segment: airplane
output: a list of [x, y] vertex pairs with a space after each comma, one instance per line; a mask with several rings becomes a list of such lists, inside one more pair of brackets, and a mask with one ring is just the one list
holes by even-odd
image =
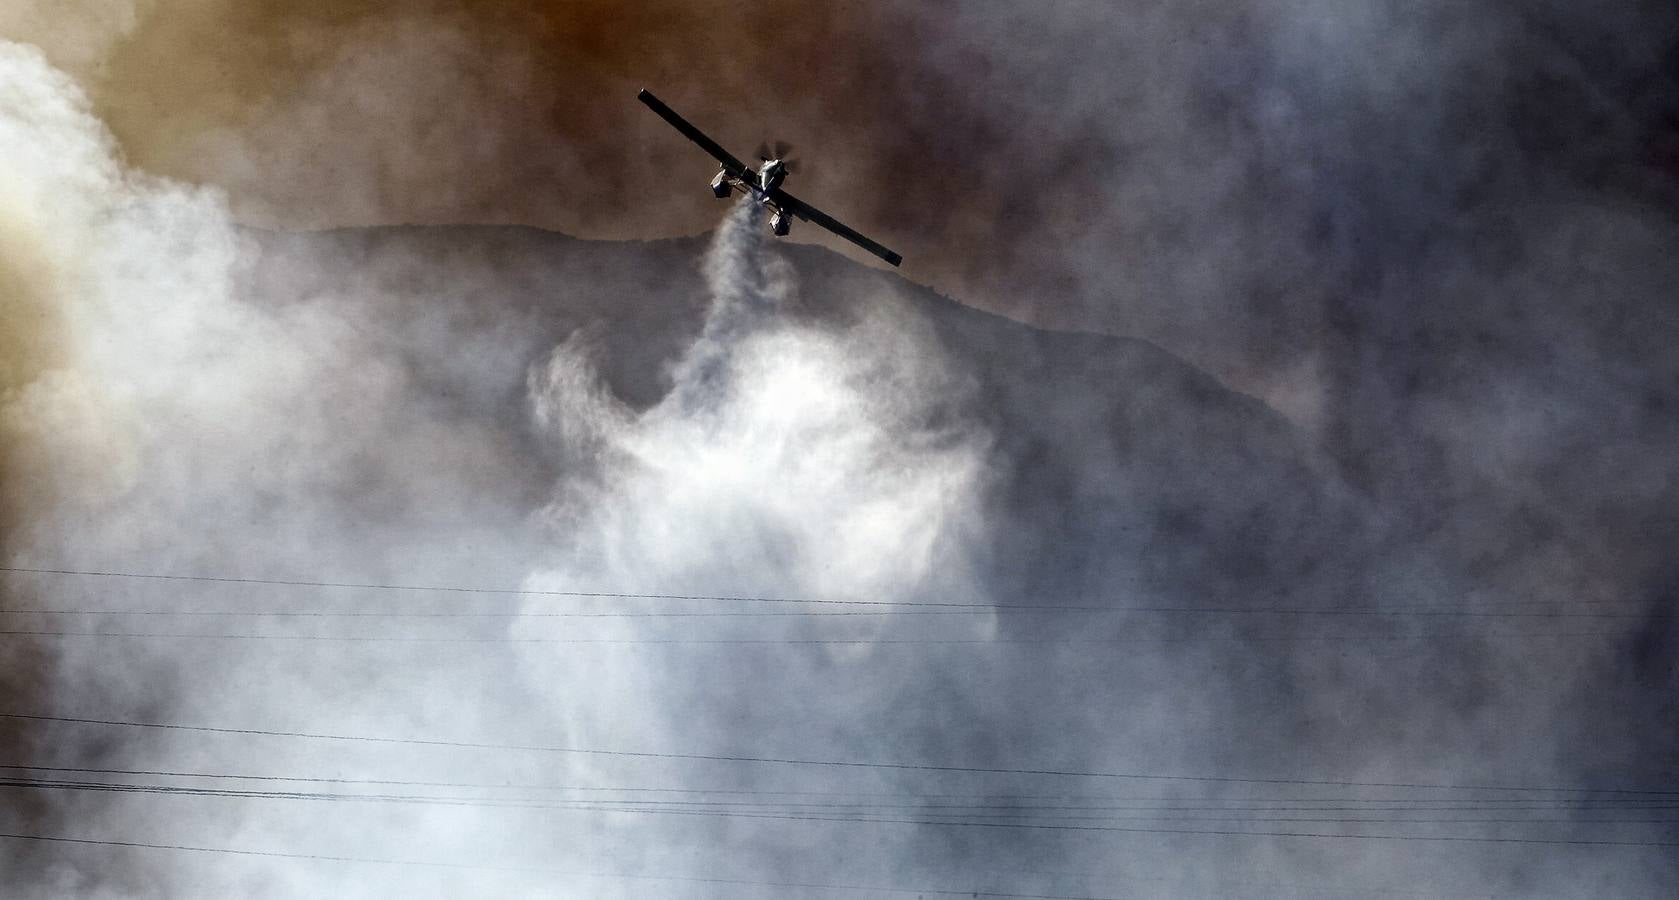
[[640, 101], [718, 161], [721, 167], [710, 186], [716, 198], [728, 198], [735, 189], [751, 197], [771, 212], [770, 227], [776, 236], [788, 235], [793, 217], [814, 223], [855, 244], [893, 266], [901, 265], [901, 256], [850, 228], [785, 191], [782, 185], [790, 171], [785, 146], [778, 143], [773, 151], [767, 148], [760, 150], [761, 163], [756, 170], [748, 167], [646, 90], [637, 93]]

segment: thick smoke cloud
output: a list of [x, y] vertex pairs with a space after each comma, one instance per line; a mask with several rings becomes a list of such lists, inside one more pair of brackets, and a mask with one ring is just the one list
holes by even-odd
[[[399, 571], [446, 579], [469, 552], [475, 569], [493, 573], [502, 554], [515, 555], [523, 512], [516, 503], [531, 468], [502, 427], [459, 419], [425, 400], [399, 359], [380, 349], [364, 323], [326, 297], [274, 309], [253, 302], [236, 287], [249, 248], [218, 195], [152, 179], [118, 165], [112, 142], [71, 83], [28, 48], [7, 44], [3, 59], [5, 145], [19, 150], [5, 175], [8, 367], [4, 405], [8, 564], [52, 568], [107, 566], [182, 571], [216, 568], [248, 575], [324, 567], [374, 580]], [[165, 649], [61, 639], [32, 647], [26, 634], [12, 634], [5, 675], [10, 710], [50, 714], [94, 702], [142, 715], [180, 710], [171, 698], [190, 694], [205, 716], [281, 715], [280, 709], [331, 706], [349, 722], [395, 698], [380, 689], [387, 667], [269, 657], [253, 669], [240, 669], [236, 650], [182, 639]], [[236, 596], [175, 584], [79, 584], [54, 576], [10, 576], [4, 590], [8, 608], [174, 610], [220, 601], [223, 608], [284, 603], [284, 595]], [[8, 848], [13, 885], [36, 896], [173, 893], [184, 889], [145, 857], [99, 862]], [[145, 740], [26, 729], [9, 722], [8, 756], [65, 765], [110, 765], [145, 758]], [[9, 823], [57, 824], [98, 839], [97, 825], [141, 835], [177, 819], [166, 810], [112, 809], [75, 801], [52, 805], [53, 817], [8, 800]], [[11, 631], [121, 631], [154, 619], [9, 613]], [[172, 758], [183, 763], [216, 759], [214, 749], [184, 745]], [[424, 673], [410, 684], [406, 707], [438, 686]], [[235, 753], [216, 761], [233, 770], [259, 757]]]
[[[614, 584], [648, 592], [901, 600], [976, 594], [973, 565], [965, 558], [979, 532], [986, 435], [957, 411], [972, 403], [973, 385], [948, 370], [935, 337], [921, 321], [880, 311], [842, 331], [797, 321], [797, 277], [765, 244], [758, 209], [741, 204], [720, 229], [706, 264], [713, 305], [697, 340], [674, 366], [672, 390], [654, 407], [639, 412], [617, 401], [593, 373], [585, 346], [577, 339], [562, 346], [534, 382], [538, 422], [549, 428], [574, 463], [548, 516], [566, 540], [563, 554], [529, 583], [538, 589]], [[838, 633], [865, 643], [814, 655], [791, 698], [814, 698], [828, 669], [866, 666], [867, 642], [894, 624], [865, 616]], [[652, 720], [660, 726], [701, 704], [683, 690], [715, 691], [714, 684], [685, 685], [683, 667], [662, 674], [659, 687], [636, 691], [669, 710]], [[707, 745], [733, 739], [741, 723], [694, 721], [686, 735]], [[544, 683], [577, 684], [622, 666], [592, 657], [565, 676], [541, 676]], [[679, 621], [667, 630], [632, 621], [621, 625], [621, 635], [678, 637], [689, 627]], [[625, 728], [620, 710], [600, 708], [586, 733]], [[956, 636], [985, 637], [995, 631], [984, 619], [957, 629]], [[648, 671], [645, 661], [633, 655], [624, 662], [631, 671]], [[854, 728], [848, 717], [837, 717], [831, 728]]]
[[[833, 622], [524, 619], [392, 624], [7, 617], [8, 628], [482, 638], [481, 645], [8, 638], [3, 699], [13, 709], [265, 727], [751, 755], [1410, 782], [1669, 786], [1673, 757], [1675, 371], [1672, 14], [1654, 5], [1583, 11], [1547, 4], [823, 4], [756, 31], [761, 5], [332, 4], [8, 5], [0, 24], [72, 72], [93, 99], [30, 50], [6, 50], [0, 212], [5, 554], [12, 565], [686, 593], [1218, 607], [1422, 605], [1446, 611], [1522, 611], [1525, 619], [861, 617]], [[1661, 849], [1126, 835], [210, 799], [41, 797], [8, 796], [8, 827], [98, 837], [706, 876], [1159, 897], [1364, 895], [1668, 896], [1678, 876]], [[1201, 786], [832, 772], [99, 731], [7, 723], [7, 751], [53, 763], [457, 781], [855, 792], [1209, 797]], [[715, 223], [693, 151], [625, 99], [647, 83], [735, 147], [786, 136], [813, 162], [807, 195], [909, 255], [912, 276], [1033, 321], [1146, 338], [1214, 373], [1217, 381], [1142, 343], [1037, 331], [979, 314], [801, 247], [771, 251], [737, 210], [711, 242], [579, 243], [523, 230], [401, 229], [278, 235], [234, 226], [523, 221], [594, 237], [666, 237]], [[646, 893], [635, 886], [550, 874], [429, 872], [8, 847], [7, 876], [37, 895]], [[275, 609], [301, 600], [277, 586], [105, 585], [9, 575], [8, 608]], [[562, 645], [548, 639], [761, 638], [855, 638], [853, 645]], [[419, 610], [553, 611], [551, 602], [420, 596]], [[339, 612], [401, 607], [389, 594], [342, 589], [305, 598]], [[1672, 829], [1561, 823], [1547, 837], [1660, 837]], [[666, 602], [617, 600], [575, 607], [657, 613]], [[901, 645], [918, 637], [999, 643]]]
[[[628, 405], [589, 363], [598, 329], [578, 328], [550, 355], [533, 346], [505, 359], [477, 359], [473, 336], [514, 322], [514, 309], [412, 308], [408, 276], [375, 277], [348, 296], [310, 285], [311, 272], [232, 224], [221, 197], [127, 171], [71, 83], [29, 48], [6, 47], [7, 142], [43, 151], [14, 170], [7, 263], [21, 289], [7, 312], [18, 342], [7, 399], [8, 563], [27, 568], [210, 572], [257, 578], [325, 571], [344, 581], [558, 585], [651, 590], [733, 589], [888, 598], [971, 593], [966, 551], [978, 526], [985, 432], [954, 413], [973, 388], [947, 369], [927, 325], [879, 310], [841, 329], [801, 316], [795, 273], [765, 245], [755, 209], [738, 209], [707, 256], [707, 315], [653, 407]], [[158, 633], [132, 642], [9, 635], [8, 711], [230, 722], [329, 730], [542, 735], [533, 742], [691, 747], [738, 741], [740, 721], [718, 689], [779, 679], [784, 691], [760, 701], [794, 754], [837, 741], [862, 752], [872, 743], [841, 717], [819, 742], [811, 696], [839, 673], [867, 671], [879, 623], [844, 630], [858, 645], [737, 663], [719, 646], [673, 664], [652, 665], [632, 648], [530, 644], [559, 637], [659, 639], [682, 629], [553, 629], [553, 621], [404, 623], [125, 617], [124, 611], [456, 609], [348, 588], [306, 599], [278, 586], [84, 582], [62, 575], [9, 575], [7, 606], [59, 612], [108, 609], [112, 615], [15, 613], [19, 630]], [[26, 794], [7, 807], [9, 829], [103, 840], [168, 836], [168, 842], [286, 846], [398, 859], [497, 860], [563, 868], [717, 875], [682, 849], [723, 837], [763, 851], [733, 869], [750, 877], [810, 875], [803, 838], [790, 845], [770, 827], [673, 825], [603, 831], [575, 814], [365, 808], [323, 820], [316, 804], [260, 812], [235, 802], [165, 799], [163, 804]], [[203, 740], [200, 734], [107, 733], [36, 723], [11, 729], [10, 753], [36, 764], [244, 773], [296, 772], [522, 783], [705, 784], [707, 774], [575, 766], [554, 758], [327, 748], [292, 742]], [[137, 851], [95, 855], [6, 846], [11, 883], [28, 896], [238, 893], [280, 896], [474, 893], [492, 887], [607, 896], [597, 879], [317, 869], [278, 862], [235, 868]], [[846, 709], [878, 709], [921, 664], [889, 680], [857, 679]], [[898, 859], [869, 857], [870, 837], [841, 833], [879, 878], [895, 878]], [[417, 646], [310, 643], [313, 636], [419, 639]], [[438, 655], [425, 639], [462, 635], [488, 643]], [[231, 632], [279, 638], [245, 645], [190, 636]], [[511, 409], [493, 399], [510, 382], [526, 399]], [[981, 618], [962, 633], [992, 634]], [[401, 327], [377, 323], [407, 309]]]

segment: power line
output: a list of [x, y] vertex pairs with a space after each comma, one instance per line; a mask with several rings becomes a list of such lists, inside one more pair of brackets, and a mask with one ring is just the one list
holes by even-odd
[[[88, 632], [11, 629], [0, 630], [0, 636], [276, 641], [349, 643], [449, 644], [683, 645], [1119, 645], [1234, 642], [1240, 643], [1352, 641], [1408, 641], [1463, 637], [1457, 634], [1441, 633], [1418, 635], [1311, 635], [1274, 637], [1194, 636], [1171, 638], [1050, 639], [982, 638], [967, 639], [879, 638], [840, 639], [820, 638], [738, 638], [713, 639], [699, 638], [590, 638], [444, 637], [369, 635], [313, 635], [150, 632]], [[1544, 633], [1498, 633], [1496, 637], [1519, 638], [1564, 638], [1617, 636], [1608, 632], [1548, 632]]]
[[376, 590], [381, 591], [455, 593], [508, 596], [540, 596], [607, 599], [627, 599], [885, 607], [906, 609], [921, 608], [976, 610], [980, 613], [1072, 612], [1077, 613], [1159, 613], [1383, 616], [1432, 616], [1462, 618], [1567, 618], [1630, 619], [1673, 618], [1669, 614], [1577, 612], [1512, 612], [1415, 607], [1376, 609], [1292, 607], [1166, 606], [1129, 606], [1074, 604], [999, 604], [949, 601], [915, 601], [801, 598], [743, 595], [724, 595], [591, 591], [300, 580], [19, 567], [0, 567], [0, 572], [9, 573], [228, 584]]
[[[1490, 618], [1640, 618], [1632, 614], [1555, 616], [1532, 614], [1501, 614], [1476, 611], [1457, 612], [1428, 610], [1412, 612], [1410, 608], [1388, 608], [1370, 611], [1337, 609], [1307, 610], [1263, 608], [1127, 607], [1078, 608], [1013, 606], [1007, 605], [968, 609], [942, 610], [839, 611], [825, 610], [752, 610], [561, 612], [521, 610], [483, 611], [343, 610], [252, 609], [234, 610], [175, 609], [82, 609], [0, 608], [0, 615], [95, 616], [134, 617], [363, 618], [453, 619], [643, 618], [890, 617], [946, 617], [1047, 612], [1122, 613], [1142, 612], [1229, 613], [1256, 613], [1400, 616], [1407, 615], [1476, 616]], [[788, 603], [812, 602], [788, 599]]]
[[[1143, 827], [1108, 824], [1116, 821], [1171, 822], [1229, 822], [1269, 824], [1380, 824], [1392, 826], [1410, 824], [1594, 824], [1575, 820], [1492, 819], [1484, 820], [1399, 820], [1360, 818], [1284, 817], [1090, 817], [1062, 816], [1045, 819], [987, 813], [962, 816], [946, 813], [922, 813], [914, 817], [889, 817], [885, 814], [821, 814], [803, 811], [758, 811], [662, 808], [648, 805], [612, 806], [596, 803], [530, 802], [382, 795], [353, 795], [316, 792], [236, 791], [166, 786], [105, 785], [86, 783], [54, 783], [24, 784], [0, 781], [0, 787], [58, 788], [142, 794], [175, 794], [242, 799], [279, 799], [337, 802], [367, 802], [570, 811], [688, 817], [865, 824], [898, 824], [924, 826], [995, 828], [1062, 831], [1373, 840], [1647, 847], [1679, 847], [1678, 841], [1423, 834], [1369, 834], [1194, 828]], [[1600, 821], [1595, 824], [1674, 824], [1675, 820]]]
[[[637, 599], [878, 606], [930, 606], [950, 608], [992, 608], [992, 604], [974, 603], [816, 599], [801, 599], [765, 596], [592, 591], [428, 585], [368, 582], [345, 582], [170, 574], [18, 567], [0, 567], [0, 572], [206, 583], [375, 590], [399, 592], [422, 592], [478, 594], [508, 596], [542, 596], [611, 599]], [[1029, 607], [1067, 609], [1071, 607]], [[1107, 607], [1082, 607], [1093, 610]]]
[[[1024, 810], [1026, 801], [1094, 803], [1098, 801], [1154, 801], [1146, 806], [1053, 806], [1060, 809], [1156, 809], [1202, 811], [1217, 809], [1252, 809], [1262, 811], [1327, 809], [1331, 811], [1443, 811], [1478, 811], [1482, 809], [1679, 809], [1679, 801], [1630, 801], [1626, 799], [1483, 799], [1459, 798], [1302, 798], [1293, 795], [1274, 798], [1183, 798], [1179, 796], [1138, 796], [1127, 794], [939, 794], [869, 791], [771, 791], [733, 787], [582, 786], [578, 784], [520, 784], [484, 781], [416, 781], [412, 779], [371, 779], [360, 777], [265, 776], [240, 772], [189, 772], [170, 769], [119, 769], [79, 766], [23, 766], [19, 764], [0, 764], [0, 769], [132, 777], [171, 777], [227, 781], [284, 782], [292, 784], [343, 784], [347, 786], [458, 787], [504, 791], [550, 791], [554, 793], [602, 793], [749, 796], [768, 798], [884, 798], [915, 802], [915, 809], [945, 801], [976, 799], [982, 803], [964, 804], [964, 808], [1008, 803]], [[1356, 804], [1343, 809], [1335, 806], [1277, 806], [1273, 804]], [[1221, 806], [1181, 806], [1185, 803], [1221, 803]], [[1271, 806], [1232, 806], [1232, 804], [1271, 804]], [[713, 804], [725, 801], [686, 801]], [[1180, 806], [1159, 806], [1168, 802]], [[1398, 803], [1405, 806], [1379, 806]]]
[[[945, 617], [1050, 613], [1150, 613], [1328, 615], [1383, 617], [1504, 618], [1652, 619], [1644, 613], [1511, 613], [1475, 610], [1429, 610], [1406, 608], [1367, 610], [1335, 608], [1184, 607], [975, 605], [971, 608], [944, 610], [897, 609], [886, 611], [749, 610], [561, 612], [514, 610], [493, 611], [333, 610], [260, 609], [232, 610], [179, 609], [175, 610], [0, 608], [0, 615], [151, 617], [344, 618], [478, 619], [671, 618], [864, 617]], [[825, 602], [846, 603], [863, 601], [778, 600], [789, 604]], [[891, 606], [897, 602], [880, 601]]]
[[[1377, 610], [1209, 607], [1046, 607], [1013, 605], [977, 606], [970, 609], [940, 610], [839, 611], [823, 610], [751, 610], [562, 612], [515, 610], [490, 611], [336, 610], [258, 609], [232, 610], [177, 609], [173, 610], [0, 608], [0, 615], [97, 616], [136, 617], [156, 616], [211, 617], [485, 619], [602, 618], [727, 618], [802, 617], [949, 617], [997, 614], [1058, 613], [1199, 613], [1321, 615], [1416, 616], [1506, 618], [1646, 618], [1635, 614], [1576, 614], [1564, 615], [1480, 612], [1416, 611], [1400, 608]], [[802, 603], [819, 601], [787, 600], [775, 602]]]
[[[728, 817], [788, 821], [855, 822], [875, 824], [1042, 830], [1084, 832], [1106, 832], [1168, 835], [1312, 838], [1329, 839], [1474, 843], [1648, 847], [1679, 847], [1679, 841], [1643, 841], [1592, 839], [1559, 839], [1445, 835], [1408, 835], [1236, 830], [1230, 829], [1189, 829], [1021, 822], [955, 821], [926, 818], [850, 818], [827, 816], [754, 813], [732, 813]], [[638, 812], [682, 816], [713, 815], [709, 813], [674, 810], [607, 810], [613, 812]]]
[[[1528, 824], [1533, 825], [1679, 825], [1679, 819], [1632, 818], [1628, 819], [1511, 817], [1489, 818], [1423, 818], [1390, 816], [1368, 817], [1373, 812], [1439, 813], [1460, 811], [1489, 813], [1479, 808], [1395, 807], [1338, 808], [1265, 807], [1261, 808], [1121, 806], [1048, 807], [904, 804], [829, 804], [765, 802], [684, 801], [478, 797], [241, 789], [195, 786], [0, 778], [0, 787], [34, 790], [64, 790], [219, 798], [420, 804], [519, 809], [656, 813], [670, 811], [723, 817], [774, 812], [801, 813], [812, 810], [825, 814], [824, 821], [872, 822], [881, 810], [913, 810], [921, 816], [940, 820], [999, 819], [1069, 822], [1225, 822], [1426, 825]], [[1085, 812], [1143, 812], [1155, 815], [1078, 815]], [[1249, 813], [1245, 815], [1163, 815], [1163, 813]], [[1320, 813], [1312, 816], [1272, 814], [1291, 812]], [[1329, 815], [1360, 812], [1363, 816]]]
[[[261, 775], [244, 773], [214, 773], [171, 770], [0, 764], [0, 769], [27, 771], [143, 777], [374, 786], [430, 787], [561, 792], [742, 796], [765, 797], [884, 798], [919, 801], [917, 807], [936, 801], [972, 799], [991, 804], [1032, 801], [1156, 801], [1150, 806], [1064, 807], [1071, 808], [1195, 810], [1237, 809], [1274, 810], [1318, 810], [1339, 808], [1319, 806], [1280, 806], [1242, 807], [1229, 804], [1365, 804], [1346, 807], [1344, 811], [1379, 809], [1390, 810], [1577, 809], [1679, 809], [1679, 801], [1636, 801], [1610, 798], [1585, 800], [1529, 799], [1310, 797], [1204, 797], [1068, 794], [975, 794], [833, 791], [781, 791], [758, 789], [577, 785]], [[1160, 803], [1224, 803], [1219, 806], [1164, 806]], [[692, 801], [712, 804], [720, 801]], [[1405, 806], [1379, 806], [1400, 803]]]
[[530, 745], [409, 738], [205, 726], [0, 712], [0, 718], [34, 721], [189, 732], [272, 737], [288, 737], [320, 740], [484, 750], [502, 750], [649, 759], [931, 772], [1123, 779], [1230, 784], [1251, 784], [1509, 792], [1669, 796], [1679, 796], [1679, 790], [1511, 785], [1484, 785], [1349, 781], [1291, 778], [1253, 778], [1195, 775], [1165, 775], [1121, 772], [991, 767], [808, 759], [781, 757], [614, 750], [546, 745]]

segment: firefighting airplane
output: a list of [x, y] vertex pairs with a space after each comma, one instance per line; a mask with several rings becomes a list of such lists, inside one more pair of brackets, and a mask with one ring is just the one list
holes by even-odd
[[770, 227], [774, 234], [781, 236], [789, 233], [792, 217], [814, 223], [854, 243], [893, 266], [901, 265], [902, 257], [786, 192], [781, 186], [789, 172], [786, 146], [778, 143], [773, 152], [768, 147], [760, 150], [761, 165], [755, 170], [744, 164], [643, 88], [638, 95], [639, 100], [718, 161], [722, 167], [710, 184], [715, 197], [726, 198], [737, 188], [771, 211]]

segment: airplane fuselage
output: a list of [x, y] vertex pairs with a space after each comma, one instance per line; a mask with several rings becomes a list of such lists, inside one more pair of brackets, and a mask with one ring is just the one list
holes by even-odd
[[786, 164], [781, 160], [765, 160], [757, 171], [758, 181], [757, 187], [766, 194], [771, 193], [779, 187], [785, 179], [787, 174]]
[[731, 186], [750, 194], [757, 202], [773, 204], [772, 194], [783, 184], [787, 176], [787, 170], [784, 162], [780, 160], [767, 160], [756, 170], [747, 170], [742, 177], [730, 175], [726, 169], [718, 174], [711, 184], [718, 197], [726, 197]]
[[720, 198], [728, 197], [732, 187], [751, 195], [754, 201], [765, 207], [771, 214], [771, 230], [777, 235], [787, 235], [791, 226], [791, 217], [776, 200], [776, 192], [787, 177], [787, 167], [783, 160], [764, 160], [757, 170], [747, 169], [739, 175], [732, 175], [726, 167], [716, 175], [711, 185], [714, 194]]

